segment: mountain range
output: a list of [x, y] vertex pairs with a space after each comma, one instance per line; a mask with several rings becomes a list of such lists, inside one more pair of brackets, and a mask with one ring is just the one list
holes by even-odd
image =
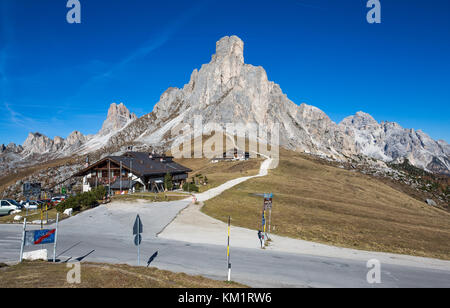
[[84, 135], [78, 131], [74, 131], [66, 138], [57, 137], [51, 139], [40, 133], [31, 133], [22, 145], [11, 144], [0, 146], [0, 170], [7, 171], [19, 166], [25, 166], [37, 160], [46, 160], [76, 155], [81, 156], [93, 153], [114, 153], [122, 150], [128, 145], [133, 145], [137, 148], [154, 148], [167, 149], [174, 142], [179, 142], [182, 137], [177, 135], [171, 136], [171, 129], [180, 123], [191, 123], [194, 116], [201, 115], [204, 123], [237, 123], [245, 125], [252, 123], [257, 124], [261, 127], [272, 128], [276, 123], [280, 125], [280, 145], [288, 149], [312, 154], [338, 160], [350, 160], [360, 156], [383, 162], [402, 162], [407, 158], [412, 165], [434, 173], [450, 174], [450, 145], [442, 140], [435, 141], [421, 130], [406, 129], [394, 122], [378, 122], [367, 113], [359, 112], [346, 118], [339, 123], [334, 123], [321, 109], [305, 104], [297, 104], [288, 99], [279, 85], [269, 80], [265, 70], [259, 66], [248, 65], [244, 61], [244, 42], [236, 36], [227, 36], [216, 42], [216, 52], [212, 57], [210, 62], [192, 72], [189, 82], [182, 88], [170, 88], [163, 93], [152, 112], [139, 118], [128, 110], [123, 104], [111, 104], [107, 117], [100, 131], [94, 135]]

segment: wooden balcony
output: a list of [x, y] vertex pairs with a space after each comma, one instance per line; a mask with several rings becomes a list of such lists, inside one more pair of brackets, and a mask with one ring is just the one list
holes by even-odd
[[[87, 179], [89, 185], [92, 187], [104, 185], [109, 185], [111, 181], [111, 184], [118, 180], [120, 180], [120, 177], [116, 176], [115, 177], [111, 177], [111, 180], [107, 177], [92, 177]], [[123, 182], [128, 181], [131, 179], [127, 176], [122, 176], [122, 180]]]

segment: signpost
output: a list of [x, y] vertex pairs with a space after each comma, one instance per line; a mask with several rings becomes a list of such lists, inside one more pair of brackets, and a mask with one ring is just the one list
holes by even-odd
[[[271, 193], [269, 194], [264, 194], [264, 211], [270, 210], [269, 211], [269, 221], [268, 230], [268, 232], [270, 236], [271, 228], [271, 216], [272, 206], [273, 194]], [[270, 237], [268, 236], [267, 236], [268, 238]]]
[[266, 219], [265, 212], [267, 211], [263, 210], [262, 217], [262, 231], [263, 229], [262, 236], [262, 246], [265, 247], [266, 231]]
[[227, 250], [227, 254], [228, 272], [228, 282], [232, 281], [231, 280], [231, 270], [230, 253], [230, 230], [231, 222], [231, 218], [229, 215], [228, 222], [228, 237]]
[[143, 226], [139, 215], [137, 215], [133, 228], [134, 242], [135, 244], [138, 248], [138, 266], [140, 266], [140, 245], [142, 241], [142, 237], [141, 234], [143, 231]]
[[40, 197], [42, 191], [41, 187], [41, 183], [37, 183], [25, 182], [22, 187], [23, 195], [28, 199], [34, 197]]
[[[262, 232], [259, 232], [258, 235], [260, 239], [262, 245], [262, 249], [265, 245], [265, 240], [270, 239], [268, 235], [270, 234], [271, 228], [271, 214], [272, 206], [273, 194], [264, 193], [263, 195], [261, 194], [259, 195], [264, 197], [263, 207], [262, 214], [262, 229], [261, 227]], [[267, 224], [266, 222], [267, 214], [267, 210], [269, 213], [269, 223], [268, 228], [269, 232], [267, 232], [267, 227], [266, 229]]]
[[43, 227], [43, 205], [41, 205], [40, 208], [40, 219], [41, 217], [40, 222], [40, 227], [42, 231]]
[[20, 255], [19, 261], [21, 264], [23, 257], [23, 252], [25, 244], [25, 238], [26, 230], [27, 218], [25, 218], [24, 221], [23, 227], [22, 240], [21, 244]]
[[59, 217], [59, 213], [57, 216], [56, 229], [47, 229], [33, 230], [27, 231], [26, 229], [27, 223], [26, 218], [24, 219], [22, 239], [19, 262], [22, 262], [23, 258], [23, 252], [25, 246], [30, 246], [48, 244], [54, 244], [53, 254], [53, 262], [57, 261], [56, 260], [56, 256], [57, 234]]
[[57, 213], [56, 222], [56, 223], [55, 240], [53, 252], [53, 261], [55, 264], [56, 260], [56, 253], [57, 241], [58, 229], [59, 217], [59, 213]]

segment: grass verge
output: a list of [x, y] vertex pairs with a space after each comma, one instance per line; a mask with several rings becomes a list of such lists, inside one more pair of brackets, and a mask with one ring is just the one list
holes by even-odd
[[[26, 210], [22, 210], [22, 212], [16, 214], [3, 216], [0, 217], [0, 224], [11, 223], [23, 223], [23, 219], [26, 217], [27, 218], [27, 222], [30, 223], [33, 221], [37, 220], [41, 220], [41, 214], [40, 210], [29, 210], [28, 215], [27, 217], [26, 214]], [[48, 217], [49, 221], [52, 220], [56, 220], [56, 217], [57, 213], [56, 208], [53, 208], [48, 210]], [[19, 215], [23, 217], [20, 221], [14, 221], [14, 216]], [[65, 218], [69, 217], [60, 213], [59, 217], [60, 221], [64, 218]], [[46, 212], [44, 210], [43, 216], [43, 220], [46, 220], [47, 218]]]
[[175, 273], [154, 268], [137, 267], [133, 267], [126, 265], [116, 265], [92, 263], [81, 263], [81, 284], [69, 284], [66, 279], [67, 275], [71, 268], [67, 268], [67, 264], [55, 264], [44, 262], [24, 262], [14, 266], [9, 266], [0, 268], [0, 288], [34, 288], [38, 287], [47, 288], [239, 288], [246, 287], [240, 284], [213, 280], [200, 276], [192, 276], [182, 273]]

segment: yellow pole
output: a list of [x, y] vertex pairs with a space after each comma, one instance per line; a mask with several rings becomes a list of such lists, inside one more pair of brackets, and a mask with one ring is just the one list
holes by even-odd
[[264, 228], [264, 233], [266, 233], [266, 210], [264, 210], [264, 223], [263, 230]]
[[229, 215], [228, 222], [228, 236], [227, 253], [228, 271], [228, 281], [231, 281], [231, 271], [230, 254], [230, 232], [231, 218]]
[[227, 252], [228, 263], [229, 263], [229, 259], [230, 249], [229, 244], [230, 246], [230, 218], [229, 216], [228, 225], [228, 237]]

